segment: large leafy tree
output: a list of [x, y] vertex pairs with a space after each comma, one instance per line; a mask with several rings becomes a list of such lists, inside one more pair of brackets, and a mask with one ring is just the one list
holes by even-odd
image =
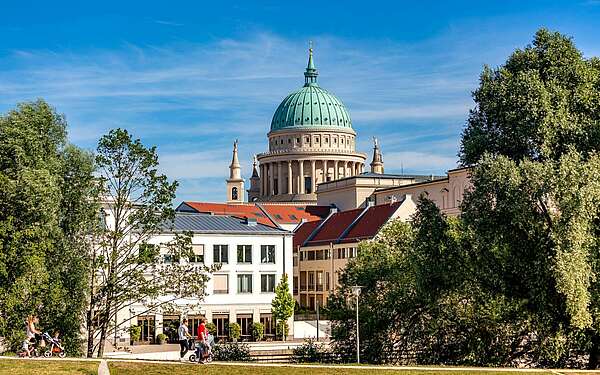
[[0, 118], [0, 336], [6, 336], [14, 348], [24, 335], [24, 318], [29, 315], [39, 315], [41, 328], [49, 331], [59, 330], [70, 354], [80, 351], [79, 336], [82, 312], [85, 305], [87, 254], [86, 244], [88, 229], [96, 219], [95, 191], [93, 157], [88, 153], [67, 143], [66, 120], [45, 102], [39, 101], [19, 104], [16, 108]]
[[[135, 304], [144, 305], [146, 309], [130, 318], [166, 307], [183, 297], [202, 298], [210, 269], [186, 261], [193, 256], [190, 233], [174, 233], [172, 227], [174, 216], [172, 205], [177, 184], [158, 172], [158, 159], [155, 147], [145, 147], [139, 139], [133, 139], [126, 130], [116, 128], [101, 138], [97, 146], [96, 161], [102, 189], [102, 202], [105, 224], [96, 237], [96, 243], [91, 254], [90, 271], [90, 300], [87, 317], [88, 337], [88, 356], [92, 356], [96, 350], [99, 356], [103, 356], [105, 341], [112, 335], [117, 336], [128, 321], [114, 321], [119, 312]], [[173, 233], [173, 239], [161, 244], [149, 244], [158, 234]], [[171, 261], [162, 263], [163, 255], [167, 255]]]

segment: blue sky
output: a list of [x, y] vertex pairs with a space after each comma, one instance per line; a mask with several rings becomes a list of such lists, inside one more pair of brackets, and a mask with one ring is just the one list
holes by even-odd
[[308, 40], [313, 40], [320, 85], [337, 95], [348, 106], [358, 137], [357, 149], [371, 153], [371, 136], [379, 136], [387, 172], [415, 173], [440, 174], [455, 166], [460, 133], [472, 102], [469, 94], [477, 85], [482, 65], [499, 66], [513, 50], [530, 43], [537, 28], [545, 27], [570, 35], [586, 56], [600, 56], [600, 0], [564, 1], [357, 2], [347, 1], [298, 2], [278, 1], [247, 2], [107, 1], [97, 2], [3, 1], [0, 25], [0, 112], [5, 112], [21, 101], [43, 98], [67, 116], [71, 141], [92, 150], [98, 138], [111, 128], [125, 127], [147, 144], [158, 146], [162, 168], [169, 177], [180, 181], [178, 200], [224, 201], [224, 179], [227, 174], [233, 140], [239, 137], [244, 176], [249, 177], [252, 154], [265, 151], [271, 116], [283, 97], [302, 85]]

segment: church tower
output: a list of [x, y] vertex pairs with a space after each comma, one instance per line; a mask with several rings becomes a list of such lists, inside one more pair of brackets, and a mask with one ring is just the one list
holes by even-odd
[[244, 181], [241, 175], [241, 167], [238, 158], [238, 140], [236, 139], [233, 145], [233, 155], [230, 167], [229, 165], [230, 173], [229, 179], [226, 180], [227, 184], [227, 203], [244, 203]]
[[253, 170], [252, 175], [250, 179], [250, 183], [251, 187], [248, 191], [248, 201], [253, 202], [257, 200], [260, 196], [260, 178], [258, 170], [258, 161], [256, 155], [254, 155], [253, 162]]
[[384, 166], [380, 149], [378, 143], [377, 138], [373, 137], [374, 144], [373, 153], [373, 159], [370, 165], [371, 167], [371, 173], [379, 174], [383, 174], [384, 172]]

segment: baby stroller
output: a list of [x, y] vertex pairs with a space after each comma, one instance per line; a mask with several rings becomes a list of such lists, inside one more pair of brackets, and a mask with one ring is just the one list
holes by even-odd
[[43, 338], [47, 343], [47, 350], [43, 353], [44, 357], [50, 357], [56, 355], [61, 358], [65, 358], [66, 354], [64, 347], [60, 344], [59, 340], [51, 336], [46, 332], [43, 333]]
[[[196, 362], [200, 355], [201, 350], [204, 345], [203, 352], [203, 360], [207, 363], [212, 362], [213, 358], [212, 352], [212, 348], [214, 345], [214, 336], [209, 333], [207, 336], [206, 345], [205, 345], [200, 342], [196, 342], [194, 346], [189, 347], [195, 347], [195, 352], [190, 355], [189, 360], [192, 362]], [[193, 338], [191, 341], [193, 342]]]

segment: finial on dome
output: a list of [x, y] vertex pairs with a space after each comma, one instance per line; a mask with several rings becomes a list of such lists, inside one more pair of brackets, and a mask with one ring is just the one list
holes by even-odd
[[307, 67], [305, 73], [304, 72], [305, 78], [305, 86], [314, 85], [316, 85], [316, 81], [318, 74], [318, 73], [314, 65], [313, 56], [313, 45], [312, 41], [309, 41], [309, 57]]

